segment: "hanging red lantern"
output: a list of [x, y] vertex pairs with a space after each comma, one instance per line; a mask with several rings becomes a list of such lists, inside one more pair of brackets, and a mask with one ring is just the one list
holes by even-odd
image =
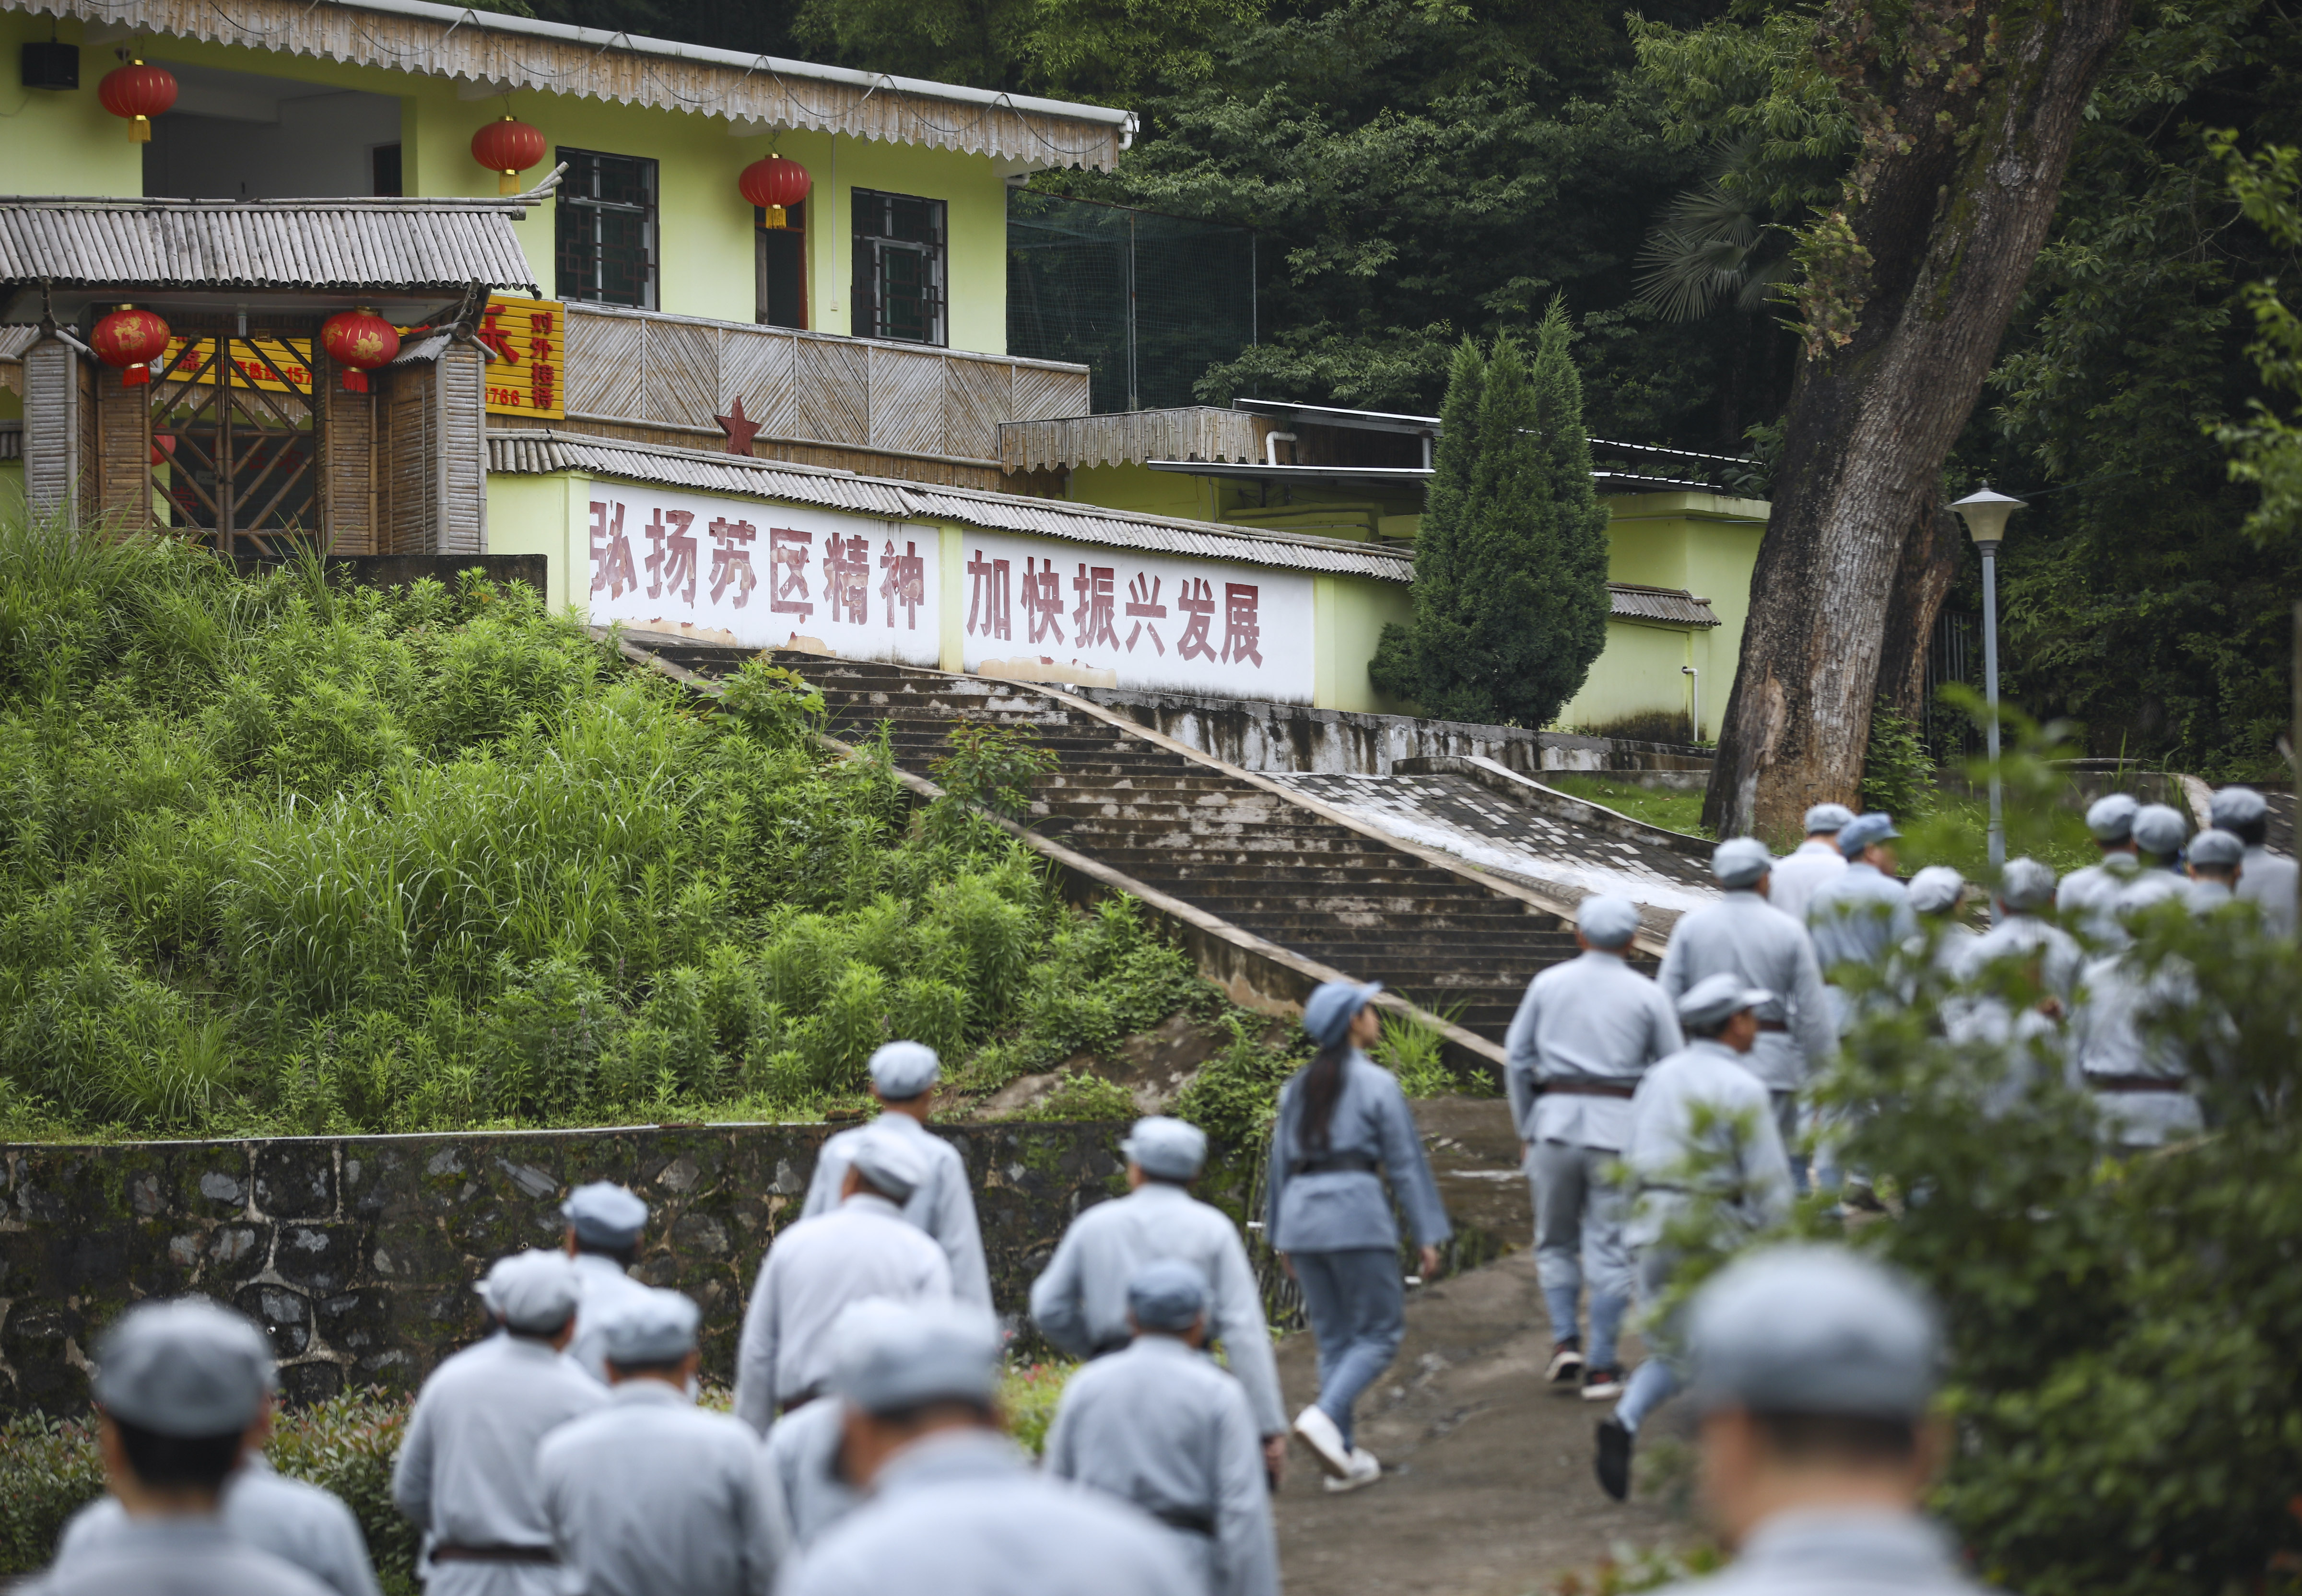
[[368, 391], [367, 373], [389, 364], [399, 353], [400, 337], [388, 322], [365, 307], [332, 315], [321, 327], [321, 343], [330, 358], [344, 367], [343, 386], [349, 391], [364, 392]]
[[168, 111], [178, 98], [179, 86], [173, 75], [163, 67], [147, 64], [138, 59], [106, 74], [98, 84], [99, 101], [108, 113], [130, 121], [130, 137], [134, 143], [150, 142], [152, 119]]
[[739, 177], [739, 189], [744, 198], [765, 212], [763, 226], [778, 230], [786, 226], [786, 208], [801, 204], [811, 191], [811, 180], [806, 169], [799, 164], [772, 153], [745, 168]]
[[517, 173], [539, 164], [544, 156], [547, 142], [539, 129], [515, 119], [508, 113], [500, 120], [485, 125], [475, 134], [470, 147], [475, 161], [499, 174], [499, 193], [508, 195], [518, 192]]
[[123, 306], [99, 320], [90, 337], [90, 346], [101, 360], [122, 372], [123, 386], [145, 385], [150, 382], [150, 364], [164, 357], [172, 335], [166, 322], [155, 312]]

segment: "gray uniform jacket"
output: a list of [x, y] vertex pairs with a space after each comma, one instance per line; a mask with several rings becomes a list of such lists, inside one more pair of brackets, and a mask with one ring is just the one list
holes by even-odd
[[865, 1499], [839, 1471], [844, 1435], [844, 1404], [836, 1397], [823, 1397], [794, 1410], [776, 1421], [764, 1443], [762, 1459], [769, 1490], [774, 1494], [794, 1553], [803, 1552]]
[[2061, 880], [2056, 888], [2055, 907], [2064, 927], [2100, 944], [2122, 944], [2127, 937], [2117, 919], [2118, 901], [2122, 892], [2135, 880], [2142, 867], [2138, 856], [2124, 853], [2105, 853], [2100, 862], [2071, 872]]
[[[2012, 913], [1989, 930], [1957, 945], [1951, 973], [1961, 980], [1973, 980], [2004, 962], [2035, 969], [2033, 973], [2043, 993], [2062, 1000], [2067, 1013], [2075, 1004], [2086, 960], [2074, 937], [2032, 914]], [[1946, 1029], [1952, 1040], [2001, 1043], [2030, 1037], [2054, 1028], [2054, 1022], [2032, 1008], [2013, 1015], [2001, 997], [1983, 996], [1960, 1000], [1956, 1015], [1946, 1015]]]
[[1720, 1573], [1664, 1588], [1662, 1596], [1984, 1596], [1985, 1588], [1968, 1580], [1954, 1562], [1947, 1538], [1929, 1522], [1916, 1516], [1886, 1511], [1807, 1509], [1781, 1513], [1765, 1521], [1747, 1538], [1734, 1563]]
[[1140, 1335], [1128, 1350], [1098, 1360], [1076, 1373], [1066, 1386], [1046, 1441], [1047, 1472], [1125, 1499], [1164, 1523], [1209, 1596], [1277, 1596], [1280, 1582], [1269, 1490], [1256, 1424], [1238, 1382], [1177, 1337]]
[[[1285, 1252], [1398, 1247], [1399, 1229], [1381, 1178], [1366, 1168], [1336, 1168], [1316, 1172], [1298, 1172], [1295, 1165], [1308, 1155], [1299, 1138], [1301, 1071], [1281, 1088], [1267, 1180], [1266, 1224], [1273, 1246]], [[1418, 1243], [1437, 1247], [1452, 1233], [1405, 1096], [1393, 1077], [1353, 1047], [1344, 1056], [1342, 1085], [1331, 1116], [1326, 1159], [1382, 1165]]]
[[907, 1115], [891, 1111], [882, 1113], [872, 1126], [842, 1130], [822, 1146], [801, 1217], [811, 1217], [836, 1209], [853, 1141], [870, 1131], [893, 1132], [911, 1141], [927, 1159], [928, 1174], [901, 1210], [904, 1218], [936, 1239], [945, 1254], [951, 1270], [953, 1298], [991, 1313], [993, 1305], [987, 1264], [964, 1163], [957, 1148]]
[[1012, 1441], [987, 1431], [937, 1432], [906, 1448], [880, 1469], [870, 1502], [836, 1526], [802, 1557], [779, 1586], [779, 1596], [1206, 1596], [1160, 1524], [1105, 1495], [1038, 1474]]
[[777, 1501], [766, 1484], [758, 1440], [747, 1426], [728, 1415], [698, 1409], [685, 1391], [658, 1379], [642, 1377], [616, 1385], [606, 1407], [563, 1425], [542, 1440], [536, 1458], [543, 1506], [565, 1570], [567, 1596], [647, 1596], [664, 1591], [688, 1596], [769, 1596], [787, 1543]]
[[133, 1519], [67, 1562], [61, 1559], [45, 1575], [19, 1589], [40, 1596], [328, 1596], [330, 1588], [295, 1566], [250, 1544], [226, 1527], [218, 1516], [172, 1516], [161, 1518]]
[[1223, 1212], [1195, 1199], [1182, 1187], [1149, 1180], [1129, 1196], [1088, 1206], [1072, 1222], [1030, 1293], [1031, 1319], [1049, 1341], [1072, 1357], [1084, 1357], [1128, 1341], [1127, 1288], [1140, 1267], [1159, 1259], [1181, 1258], [1200, 1269], [1211, 1286], [1208, 1316], [1211, 1339], [1221, 1341], [1229, 1367], [1245, 1390], [1262, 1435], [1284, 1434], [1288, 1427], [1260, 1291], [1237, 1228]]
[[2264, 845], [2250, 846], [2245, 852], [2237, 894], [2239, 899], [2258, 904], [2265, 928], [2274, 935], [2291, 937], [2297, 934], [2298, 912], [2298, 876], [2302, 876], [2302, 869], [2294, 860], [2277, 855]]
[[1842, 874], [1848, 866], [1835, 843], [1807, 840], [1774, 865], [1770, 872], [1769, 900], [1771, 905], [1803, 926], [1807, 909], [1816, 890]]
[[605, 1384], [605, 1338], [599, 1327], [606, 1322], [609, 1312], [619, 1302], [646, 1296], [650, 1288], [633, 1279], [613, 1259], [592, 1254], [577, 1254], [573, 1261], [581, 1287], [576, 1330], [565, 1353], [569, 1360]]
[[1671, 934], [1657, 979], [1663, 995], [1674, 1003], [1702, 979], [1721, 972], [1736, 975], [1746, 987], [1760, 987], [1777, 995], [1777, 1001], [1759, 1008], [1761, 1023], [1785, 1028], [1761, 1031], [1744, 1064], [1773, 1092], [1794, 1092], [1827, 1063], [1836, 1046], [1836, 1028], [1812, 942], [1802, 926], [1753, 890], [1726, 891], [1718, 903], [1684, 914]]
[[734, 1411], [763, 1436], [779, 1407], [819, 1394], [832, 1370], [837, 1349], [828, 1336], [832, 1323], [847, 1305], [874, 1297], [908, 1303], [948, 1299], [951, 1293], [950, 1268], [942, 1249], [921, 1231], [903, 1220], [896, 1205], [874, 1193], [860, 1192], [834, 1212], [798, 1222], [776, 1238], [766, 1256], [747, 1311], [738, 1356]]
[[2180, 1048], [2170, 1037], [2143, 1034], [2151, 1012], [2198, 1001], [2195, 975], [2178, 959], [2168, 957], [2154, 971], [2138, 969], [2129, 953], [2097, 958], [2084, 972], [2084, 996], [2075, 1013], [2070, 1043], [2079, 1084], [2093, 1079], [2126, 1087], [2155, 1078], [2166, 1080], [2165, 1090], [2096, 1088], [2096, 1100], [2114, 1140], [2127, 1146], [2156, 1146], [2172, 1138], [2196, 1134], [2204, 1127], [2199, 1105], [2188, 1088], [2188, 1065]]
[[[1671, 1219], [1689, 1205], [1692, 1193], [1715, 1197], [1744, 1231], [1753, 1232], [1778, 1222], [1789, 1214], [1792, 1192], [1791, 1172], [1769, 1092], [1735, 1051], [1713, 1038], [1699, 1038], [1649, 1071], [1634, 1097], [1631, 1134], [1624, 1154], [1638, 1195], [1625, 1237], [1633, 1247], [1651, 1247], [1661, 1239]], [[1697, 1109], [1706, 1110], [1707, 1127], [1697, 1127]]]
[[[500, 1332], [443, 1361], [424, 1383], [413, 1409], [392, 1478], [392, 1498], [399, 1511], [425, 1533], [425, 1565], [433, 1546], [517, 1547], [549, 1552], [553, 1543], [535, 1471], [535, 1450], [543, 1436], [562, 1424], [607, 1405], [608, 1390], [542, 1341]], [[549, 1565], [458, 1561], [420, 1567], [432, 1596], [507, 1596], [517, 1592], [558, 1596], [559, 1571]]]
[[1541, 971], [1532, 979], [1506, 1035], [1506, 1084], [1515, 1123], [1523, 1142], [1551, 1141], [1611, 1151], [1620, 1150], [1628, 1123], [1628, 1098], [1542, 1092], [1538, 1086], [1545, 1081], [1596, 1081], [1632, 1088], [1651, 1063], [1677, 1050], [1683, 1041], [1671, 1003], [1656, 983], [1636, 971], [1617, 953], [1588, 949], [1578, 957]]
[[[262, 1457], [254, 1455], [226, 1484], [219, 1515], [225, 1528], [252, 1546], [299, 1567], [342, 1596], [378, 1596], [379, 1589], [362, 1531], [353, 1512], [335, 1495], [317, 1486], [278, 1474]], [[86, 1506], [71, 1518], [59, 1540], [54, 1566], [59, 1568], [112, 1542], [135, 1523], [117, 1499], [107, 1495]]]
[[1906, 886], [1867, 862], [1857, 861], [1815, 892], [1807, 907], [1807, 923], [1819, 969], [1826, 974], [1842, 963], [1854, 962], [1883, 970], [1891, 953], [1920, 930], [1914, 911], [1909, 908]]

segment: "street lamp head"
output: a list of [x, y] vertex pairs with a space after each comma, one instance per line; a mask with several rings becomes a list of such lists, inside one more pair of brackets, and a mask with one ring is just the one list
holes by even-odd
[[2006, 523], [2012, 511], [2024, 507], [2025, 501], [1993, 491], [1985, 484], [1979, 491], [1949, 506], [1964, 518], [1971, 540], [1987, 552], [1994, 552], [2004, 538]]

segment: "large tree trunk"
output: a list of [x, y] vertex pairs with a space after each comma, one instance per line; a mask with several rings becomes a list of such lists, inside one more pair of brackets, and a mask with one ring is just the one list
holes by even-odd
[[1925, 497], [1899, 556], [1886, 617], [1875, 698], [1895, 705], [1913, 721], [1923, 721], [1926, 714], [1925, 674], [1935, 626], [1956, 576], [1963, 530], [1957, 516], [1940, 506], [1938, 493], [1930, 491]]
[[1803, 809], [1817, 801], [1856, 802], [1892, 592], [1904, 545], [1975, 399], [2051, 219], [2085, 103], [2127, 21], [2128, 0], [2043, 0], [2034, 5], [1976, 4], [1973, 0], [1913, 0], [1892, 42], [1862, 0], [1835, 0], [1818, 24], [1819, 56], [1856, 114], [1864, 142], [1838, 210], [1814, 224], [1802, 247], [1805, 349], [1792, 395], [1773, 514], [1753, 575], [1751, 608], [1703, 816], [1717, 835], [1795, 835]]

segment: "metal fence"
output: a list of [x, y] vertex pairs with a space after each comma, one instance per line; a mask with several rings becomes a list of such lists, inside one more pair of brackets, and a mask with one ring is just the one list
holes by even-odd
[[1102, 413], [1194, 404], [1193, 385], [1210, 365], [1235, 358], [1256, 341], [1256, 236], [1253, 230], [1010, 189], [1008, 206], [1008, 353], [1013, 357], [1086, 363], [1091, 369], [1091, 409]]
[[1979, 684], [1980, 642], [1979, 618], [1945, 608], [1938, 615], [1925, 663], [1922, 740], [1937, 764], [1950, 765], [1981, 753], [1983, 735], [1969, 714], [1941, 701], [1937, 691], [1945, 683]]

